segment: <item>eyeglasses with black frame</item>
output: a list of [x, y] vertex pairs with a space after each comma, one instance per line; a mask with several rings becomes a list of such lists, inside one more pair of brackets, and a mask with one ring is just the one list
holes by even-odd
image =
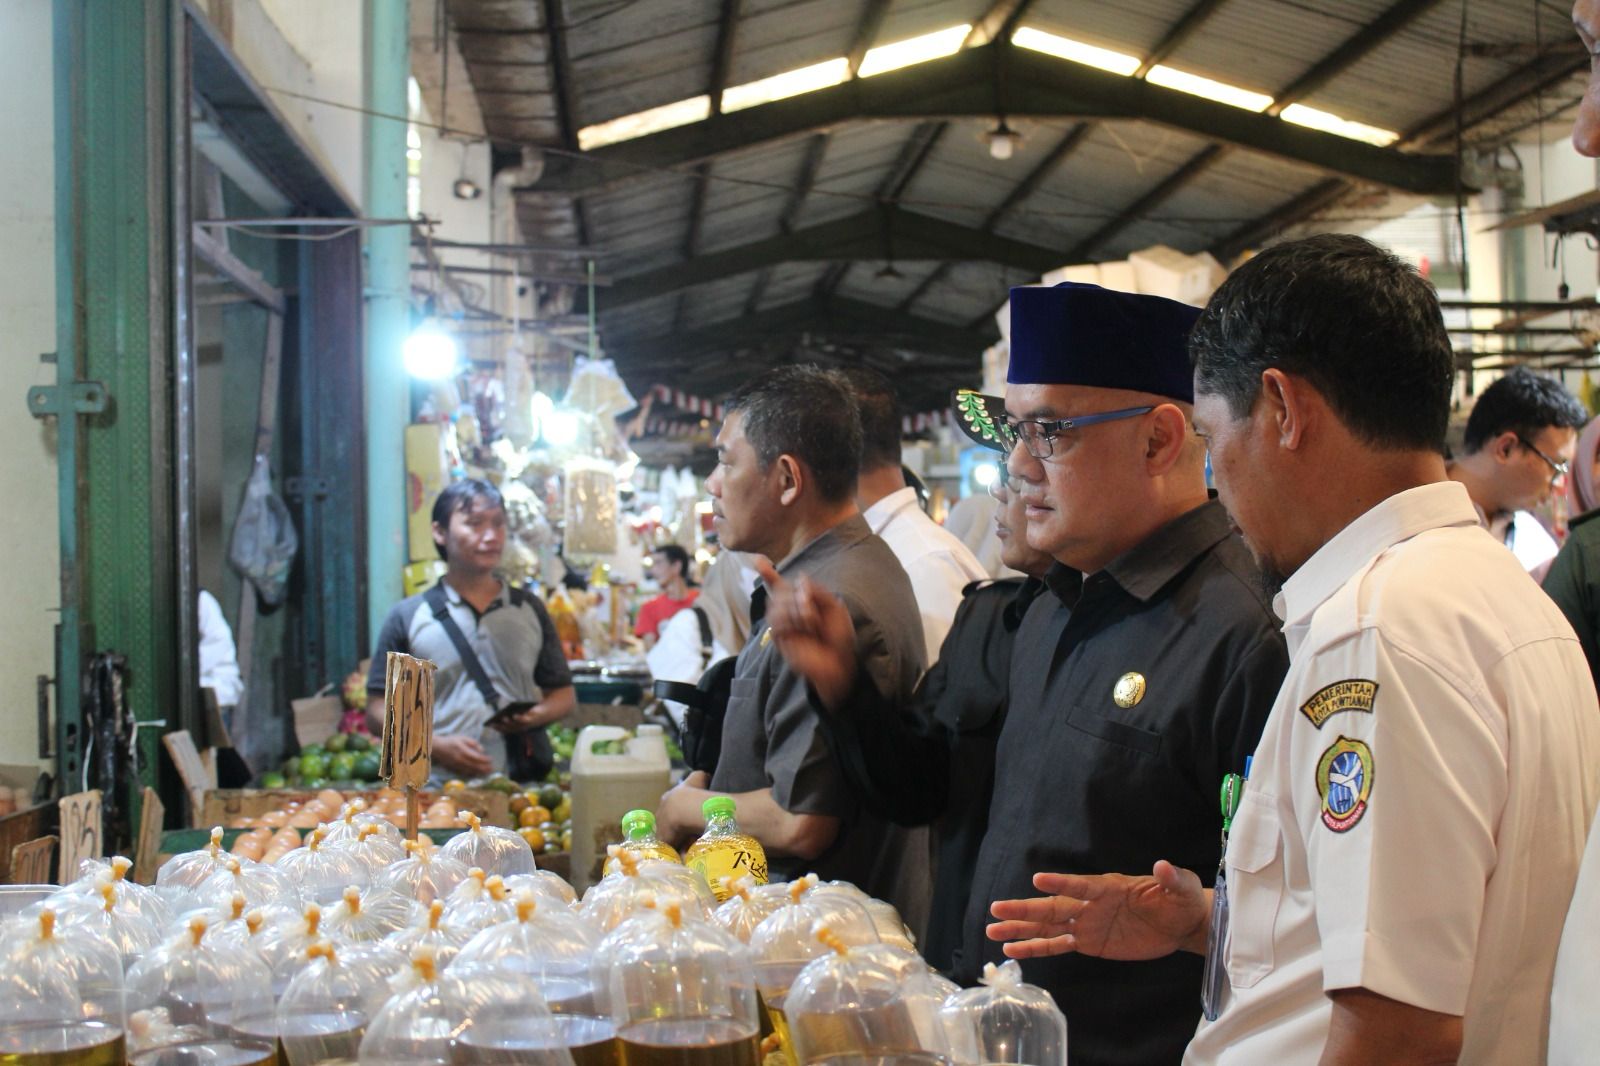
[[1054, 420], [1007, 420], [996, 425], [1009, 454], [1020, 441], [1031, 456], [1037, 459], [1048, 459], [1053, 453], [1053, 442], [1067, 432], [1092, 425], [1139, 416], [1155, 409], [1151, 405]]
[[1518, 435], [1517, 440], [1525, 448], [1540, 458], [1551, 470], [1550, 483], [1554, 484], [1569, 473], [1569, 462], [1559, 461], [1550, 457], [1524, 437]]

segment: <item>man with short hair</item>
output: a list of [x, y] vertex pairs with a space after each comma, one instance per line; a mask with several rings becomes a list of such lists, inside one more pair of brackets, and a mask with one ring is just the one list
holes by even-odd
[[1139, 960], [1208, 951], [1220, 983], [1217, 1017], [1201, 1026], [1184, 1060], [1192, 1064], [1542, 1063], [1557, 940], [1600, 787], [1600, 715], [1584, 658], [1568, 624], [1511, 557], [1483, 532], [1465, 488], [1447, 479], [1442, 456], [1455, 362], [1435, 292], [1411, 267], [1357, 236], [1327, 235], [1272, 247], [1236, 270], [1210, 301], [1193, 334], [1197, 430], [1207, 438], [1220, 497], [1265, 571], [1283, 583], [1274, 605], [1284, 621], [1292, 663], [1250, 767], [1226, 845], [1226, 901], [1202, 887], [1200, 865], [1157, 862], [1147, 876], [1037, 875], [1044, 898], [996, 902], [991, 933], [1016, 958], [1070, 952]]
[[[861, 450], [860, 420], [853, 397], [837, 375], [808, 365], [767, 372], [732, 395], [716, 441], [718, 462], [706, 485], [713, 501], [713, 525], [725, 549], [764, 555], [788, 581], [803, 578], [829, 589], [847, 605], [869, 673], [884, 691], [908, 696], [925, 666], [921, 629], [910, 581], [885, 544], [869, 530], [853, 501]], [[701, 803], [713, 792], [735, 796], [740, 826], [763, 843], [775, 878], [814, 871], [823, 877], [849, 880], [875, 896], [899, 903], [899, 885], [927, 881], [927, 856], [904, 852], [888, 824], [861, 809], [845, 781], [808, 700], [804, 680], [786, 666], [763, 619], [766, 589], [756, 589], [751, 615], [758, 620], [738, 658], [723, 726], [721, 755], [713, 774], [696, 773], [662, 797], [657, 828], [667, 841], [683, 845], [704, 829]]]
[[936, 662], [968, 584], [987, 578], [987, 573], [965, 543], [934, 521], [921, 509], [916, 490], [906, 483], [901, 460], [902, 417], [894, 387], [883, 374], [863, 366], [840, 371], [853, 390], [861, 415], [863, 430], [863, 455], [855, 499], [868, 526], [888, 545], [909, 576], [920, 612], [927, 662]]
[[1448, 476], [1464, 485], [1489, 532], [1513, 551], [1526, 570], [1541, 580], [1558, 552], [1556, 541], [1529, 510], [1547, 500], [1558, 481], [1565, 476], [1574, 451], [1576, 432], [1590, 417], [1581, 403], [1558, 383], [1518, 366], [1486, 388], [1471, 411], [1465, 431], [1462, 455], [1448, 466]]
[[[1244, 770], [1288, 661], [1250, 557], [1205, 486], [1204, 449], [1189, 427], [1192, 386], [1184, 340], [1199, 311], [1171, 300], [1070, 284], [1012, 289], [1010, 366], [1003, 412], [991, 417], [1023, 504], [1027, 544], [1055, 560], [1015, 636], [1010, 658], [1007, 709], [993, 756], [994, 787], [950, 974], [970, 985], [1003, 953], [984, 937], [988, 902], [1029, 891], [1032, 872], [1044, 868], [1092, 873], [1141, 871], [1169, 851], [1214, 864], [1222, 821], [1216, 798], [1226, 774]], [[1141, 1066], [1178, 1061], [1199, 1017], [1200, 960], [1172, 957], [1131, 968], [1078, 956], [1031, 964], [1026, 978], [1052, 993], [1069, 1020], [1071, 1066]], [[822, 704], [845, 714], [895, 714], [907, 704], [886, 691], [873, 701], [852, 694], [860, 680], [854, 656], [840, 653], [838, 613], [821, 595], [772, 604], [779, 644], [812, 683]]]
[[648, 651], [660, 637], [662, 626], [679, 612], [693, 605], [699, 592], [690, 579], [691, 556], [684, 548], [676, 544], [665, 544], [657, 547], [651, 554], [651, 562], [648, 572], [661, 590], [660, 594], [641, 605], [634, 631], [643, 641]]
[[[529, 592], [506, 585], [496, 573], [506, 544], [507, 522], [503, 498], [493, 484], [471, 478], [453, 483], [442, 490], [433, 507], [433, 538], [448, 570], [433, 590], [406, 598], [390, 610], [376, 641], [368, 681], [368, 719], [375, 731], [382, 731], [387, 652], [397, 651], [436, 663], [433, 749], [434, 779], [442, 779], [441, 769], [465, 779], [508, 769], [507, 743], [524, 744], [527, 766], [547, 772], [553, 758], [544, 726], [565, 717], [576, 705], [575, 689], [553, 622], [543, 604]], [[455, 642], [457, 635], [465, 641], [493, 694], [492, 701]], [[495, 719], [496, 710], [508, 710], [515, 704], [528, 704], [523, 710]]]

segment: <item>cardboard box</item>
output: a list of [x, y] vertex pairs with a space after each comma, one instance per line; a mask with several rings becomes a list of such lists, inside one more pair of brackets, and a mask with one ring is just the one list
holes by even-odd
[[407, 426], [405, 430], [405, 459], [407, 475], [407, 498], [409, 562], [420, 562], [439, 559], [432, 536], [432, 508], [436, 498], [449, 482], [456, 448], [453, 426], [447, 423], [424, 423]]
[[[315, 795], [314, 791], [302, 789], [212, 789], [205, 792], [195, 828], [206, 829], [218, 825], [231, 829], [235, 822], [248, 819], [282, 807], [292, 800], [304, 801]], [[473, 811], [486, 824], [510, 829], [513, 824], [509, 808], [509, 796], [495, 790], [467, 789], [447, 794], [460, 810]], [[437, 795], [431, 791], [422, 792], [424, 809]], [[354, 790], [342, 790], [348, 796], [359, 794]], [[363, 790], [362, 794], [370, 794], [371, 790]]]
[[315, 743], [321, 743], [338, 730], [345, 708], [337, 686], [329, 685], [313, 696], [291, 701], [294, 729], [297, 742], [302, 748]]

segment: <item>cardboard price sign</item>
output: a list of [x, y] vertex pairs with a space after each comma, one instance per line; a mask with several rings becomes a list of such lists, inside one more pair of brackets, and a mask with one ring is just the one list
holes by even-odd
[[60, 851], [57, 883], [66, 884], [76, 877], [80, 863], [85, 859], [102, 857], [101, 793], [98, 789], [63, 797], [59, 803]]
[[417, 789], [425, 786], [430, 775], [435, 663], [390, 651], [386, 662], [385, 713], [379, 774], [395, 789]]

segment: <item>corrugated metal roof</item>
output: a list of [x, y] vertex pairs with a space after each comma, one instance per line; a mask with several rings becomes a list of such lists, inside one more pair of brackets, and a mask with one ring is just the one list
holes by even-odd
[[[1073, 119], [1008, 120], [1024, 137], [1011, 160], [992, 159], [984, 133], [993, 120], [965, 117], [938, 124], [928, 128], [913, 121], [849, 121], [721, 155], [707, 163], [695, 256], [709, 256], [780, 235], [782, 219], [800, 231], [870, 210], [885, 195], [901, 209], [976, 229], [984, 227], [1022, 181], [1079, 124]], [[569, 61], [565, 88], [571, 130], [707, 92], [712, 82], [724, 0], [555, 0], [556, 26], [543, 24], [544, 0], [447, 0], [449, 16], [466, 33], [459, 43], [491, 137], [504, 145], [560, 142], [562, 126], [552, 60], [563, 49]], [[1187, 251], [1216, 246], [1329, 178], [1311, 166], [1232, 147], [1136, 219], [1127, 209], [1209, 146], [1205, 137], [1146, 121], [1094, 121], [1067, 157], [993, 223], [996, 235], [1070, 255], [1094, 234], [1101, 238], [1090, 257], [1107, 259], [1158, 241]], [[892, 249], [885, 247], [842, 272], [826, 261], [777, 262], [696, 283], [690, 263], [680, 290], [603, 312], [600, 327], [621, 353], [648, 361], [650, 341], [832, 293], [875, 306], [901, 308], [930, 321], [966, 327], [1000, 302], [1008, 285], [1033, 280], [1033, 272], [989, 262], [894, 261], [903, 278], [876, 277]], [[1270, 94], [1283, 90], [1390, 9], [1394, 0], [1224, 0], [1164, 61], [1176, 68]], [[869, 41], [869, 0], [739, 0], [726, 83], [736, 85], [846, 55], [855, 44], [891, 43], [980, 18], [992, 0], [889, 0]], [[634, 178], [572, 200], [526, 195], [518, 210], [531, 242], [586, 241], [599, 249], [600, 270], [617, 278], [678, 267], [687, 253], [699, 179], [690, 162], [676, 173]], [[1303, 103], [1372, 125], [1404, 132], [1452, 108], [1462, 5], [1442, 1], [1306, 96]], [[1476, 52], [1463, 61], [1464, 94], [1468, 99], [1528, 65], [1536, 45], [1576, 52], [1562, 4], [1543, 4], [1537, 25], [1528, 0], [1474, 0], [1468, 7], [1467, 42]], [[1193, 7], [1194, 0], [1033, 0], [1022, 23], [1141, 57], [1150, 53]], [[1510, 90], [1477, 112], [1471, 138], [1494, 136], [1531, 120], [1537, 107]], [[809, 191], [796, 192], [816, 145], [824, 146]], [[1577, 94], [1556, 78], [1548, 107]], [[936, 129], [935, 146], [917, 161], [918, 137]], [[764, 352], [792, 343], [776, 337]], [[865, 327], [851, 323], [852, 345]]]

